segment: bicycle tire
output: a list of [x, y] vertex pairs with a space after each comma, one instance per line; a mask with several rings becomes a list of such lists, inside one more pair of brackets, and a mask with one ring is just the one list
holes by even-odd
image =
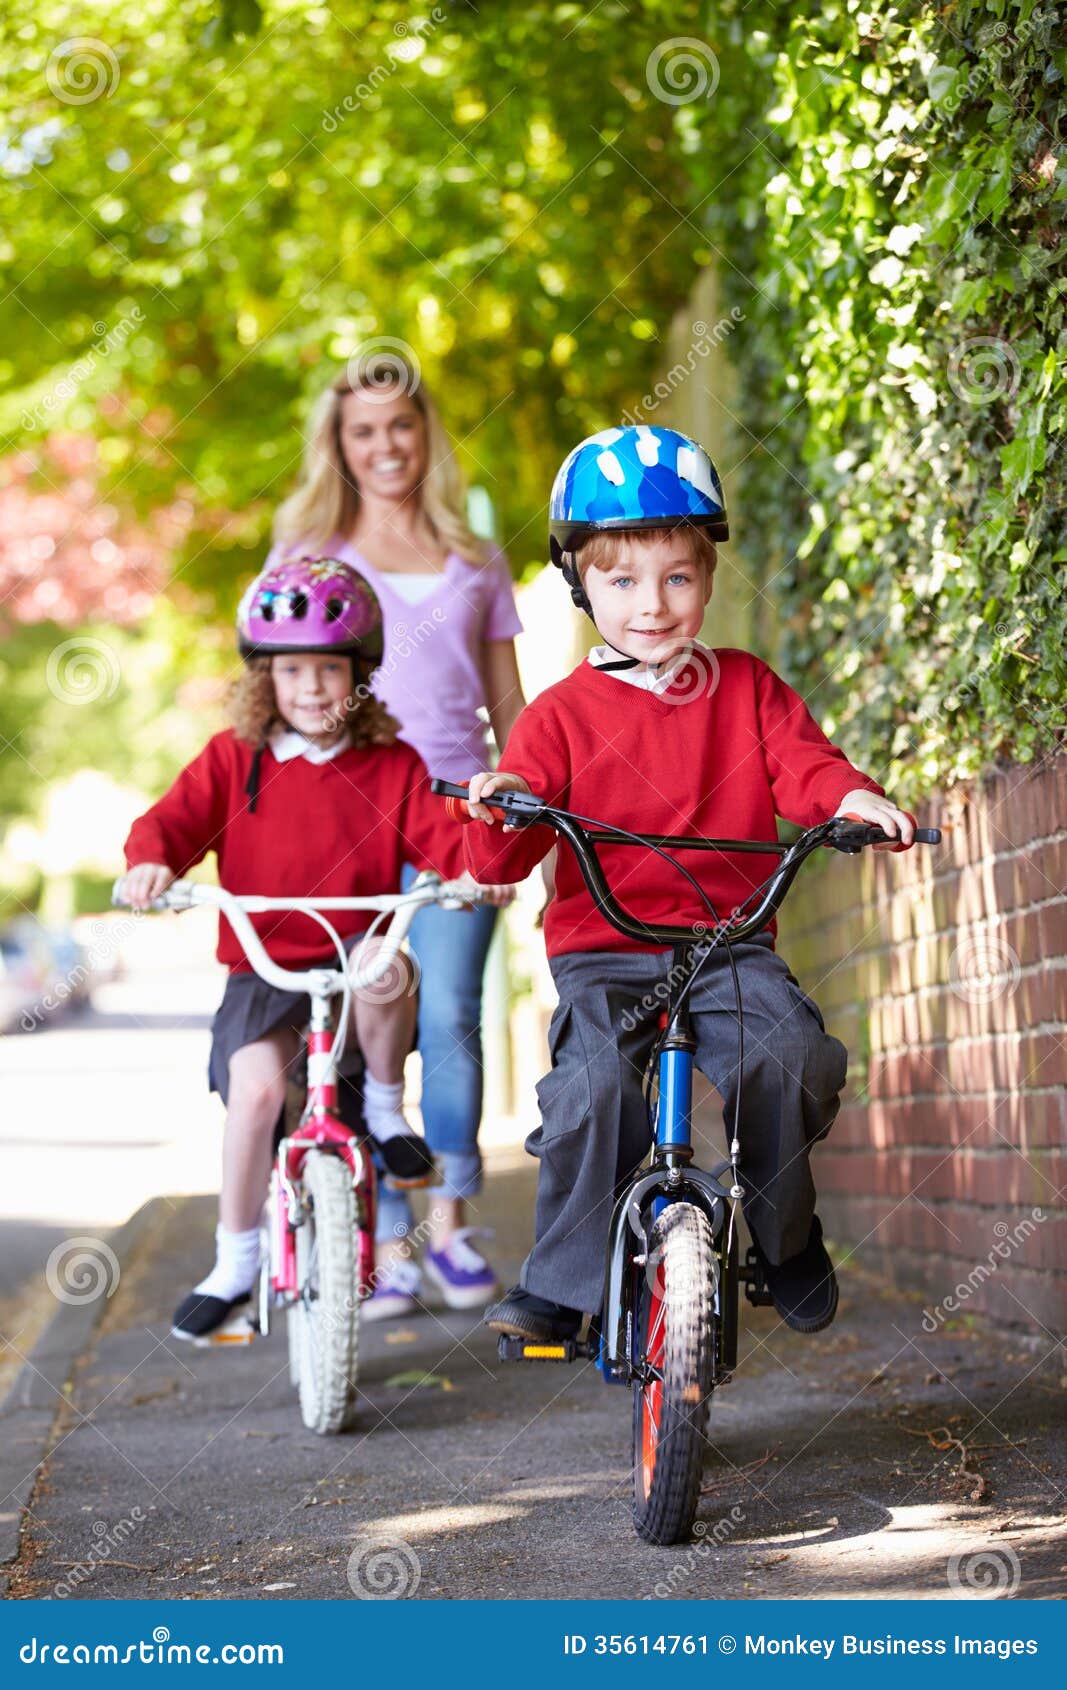
[[643, 1539], [658, 1546], [676, 1543], [690, 1537], [697, 1510], [706, 1444], [705, 1431], [713, 1386], [716, 1325], [715, 1281], [717, 1265], [711, 1224], [704, 1213], [688, 1202], [672, 1203], [656, 1220], [650, 1236], [649, 1265], [642, 1277], [638, 1308], [639, 1354], [663, 1376], [634, 1386], [633, 1435], [633, 1509], [635, 1529]]
[[332, 1435], [349, 1428], [355, 1416], [358, 1366], [359, 1303], [356, 1205], [349, 1167], [339, 1155], [310, 1150], [304, 1163], [303, 1178], [311, 1213], [296, 1233], [298, 1302], [289, 1310], [288, 1321], [295, 1327], [296, 1379], [303, 1425], [320, 1435]]

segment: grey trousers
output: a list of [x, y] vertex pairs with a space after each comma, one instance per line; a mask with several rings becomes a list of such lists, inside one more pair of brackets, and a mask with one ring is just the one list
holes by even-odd
[[[526, 1150], [540, 1160], [535, 1223], [536, 1241], [521, 1270], [520, 1282], [533, 1293], [590, 1313], [599, 1311], [603, 1295], [605, 1250], [614, 1198], [648, 1156], [652, 1138], [641, 1082], [666, 999], [673, 953], [589, 952], [560, 955], [551, 964], [560, 1000], [548, 1030], [552, 1067], [536, 1088], [542, 1121], [526, 1140]], [[847, 1050], [826, 1031], [819, 1009], [803, 992], [765, 934], [733, 947], [744, 1013], [744, 1067], [739, 1134], [743, 1211], [751, 1232], [771, 1262], [783, 1261], [806, 1246], [816, 1195], [807, 1159], [811, 1145], [827, 1134], [836, 1116], [847, 1067]], [[732, 975], [724, 952], [717, 949], [701, 969], [690, 997], [697, 1066], [724, 1099], [728, 1143], [737, 1091], [737, 1029]], [[721, 1153], [694, 1131], [695, 1160], [706, 1167]]]

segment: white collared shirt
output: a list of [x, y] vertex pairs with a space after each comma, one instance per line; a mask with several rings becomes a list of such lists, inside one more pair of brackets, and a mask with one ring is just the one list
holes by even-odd
[[[614, 678], [654, 693], [663, 692], [673, 684], [679, 664], [671, 661], [661, 674], [649, 666], [638, 661], [633, 666], [612, 671]], [[588, 660], [593, 667], [600, 668], [623, 661], [622, 654], [607, 645], [598, 645], [589, 651]], [[686, 655], [691, 652], [706, 652], [710, 649], [698, 641], [691, 641], [686, 648]]]
[[298, 756], [304, 756], [311, 764], [321, 764], [331, 760], [351, 746], [351, 735], [346, 731], [342, 737], [328, 746], [320, 746], [307, 739], [295, 729], [277, 726], [270, 735], [270, 747], [272, 754], [278, 762], [286, 762]]

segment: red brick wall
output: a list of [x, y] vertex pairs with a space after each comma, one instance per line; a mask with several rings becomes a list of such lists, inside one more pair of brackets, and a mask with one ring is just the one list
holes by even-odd
[[807, 864], [783, 911], [778, 947], [852, 1055], [849, 1084], [837, 1123], [812, 1157], [821, 1214], [828, 1235], [900, 1284], [923, 1290], [927, 1328], [977, 1312], [1034, 1334], [1067, 1330], [1067, 756], [1032, 771], [1015, 767], [923, 809], [922, 822], [952, 827], [942, 846]]

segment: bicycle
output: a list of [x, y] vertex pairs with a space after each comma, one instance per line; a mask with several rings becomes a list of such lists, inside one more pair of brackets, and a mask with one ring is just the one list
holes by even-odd
[[[269, 1332], [273, 1308], [286, 1310], [290, 1382], [298, 1390], [302, 1424], [322, 1436], [343, 1432], [353, 1425], [357, 1403], [359, 1308], [374, 1289], [377, 1174], [367, 1147], [338, 1114], [336, 1054], [344, 1048], [353, 991], [382, 979], [394, 963], [417, 911], [431, 902], [453, 910], [482, 900], [485, 890], [466, 882], [445, 882], [423, 871], [405, 893], [369, 897], [294, 899], [234, 895], [221, 887], [177, 880], [149, 906], [154, 909], [216, 908], [225, 915], [257, 975], [282, 990], [308, 993], [311, 1007], [307, 1039], [307, 1088], [295, 1123], [287, 1115], [276, 1144], [266, 1208], [257, 1313], [252, 1319], [239, 1315], [202, 1343], [244, 1343]], [[336, 948], [339, 966], [292, 971], [273, 962], [249, 918], [252, 913], [303, 912], [319, 922]], [[358, 948], [351, 962], [340, 936], [322, 911], [373, 910], [378, 917], [359, 939], [363, 949], [387, 914], [393, 916], [376, 952], [361, 961]], [[113, 888], [113, 903], [123, 903], [121, 878]]]
[[[643, 835], [577, 815], [523, 792], [483, 795], [479, 802], [501, 811], [511, 826], [548, 825], [573, 848], [586, 886], [600, 913], [625, 937], [673, 948], [670, 992], [649, 1060], [645, 1091], [652, 1141], [650, 1162], [618, 1196], [608, 1230], [604, 1303], [583, 1337], [543, 1343], [502, 1333], [497, 1347], [500, 1360], [563, 1361], [593, 1359], [606, 1381], [633, 1387], [633, 1514], [638, 1535], [657, 1546], [679, 1542], [690, 1535], [699, 1502], [706, 1427], [713, 1391], [729, 1381], [737, 1364], [740, 1285], [753, 1306], [773, 1303], [754, 1246], [740, 1264], [736, 1217], [744, 1191], [739, 1179], [736, 1119], [729, 1155], [707, 1172], [694, 1165], [691, 1138], [692, 1083], [694, 1050], [688, 1000], [696, 973], [713, 950], [751, 937], [777, 914], [805, 859], [824, 846], [852, 856], [870, 845], [891, 842], [879, 826], [838, 817], [807, 830], [791, 843]], [[628, 913], [613, 897], [597, 854], [597, 844], [646, 847], [668, 858], [672, 849], [777, 855], [778, 867], [723, 921], [708, 903], [711, 926], [649, 925]], [[452, 819], [469, 822], [466, 787], [434, 779], [431, 790], [447, 799]], [[738, 1067], [743, 1071], [743, 1009], [735, 973], [739, 1038]], [[917, 829], [914, 844], [938, 844], [940, 829]], [[674, 862], [702, 897], [696, 877]]]

